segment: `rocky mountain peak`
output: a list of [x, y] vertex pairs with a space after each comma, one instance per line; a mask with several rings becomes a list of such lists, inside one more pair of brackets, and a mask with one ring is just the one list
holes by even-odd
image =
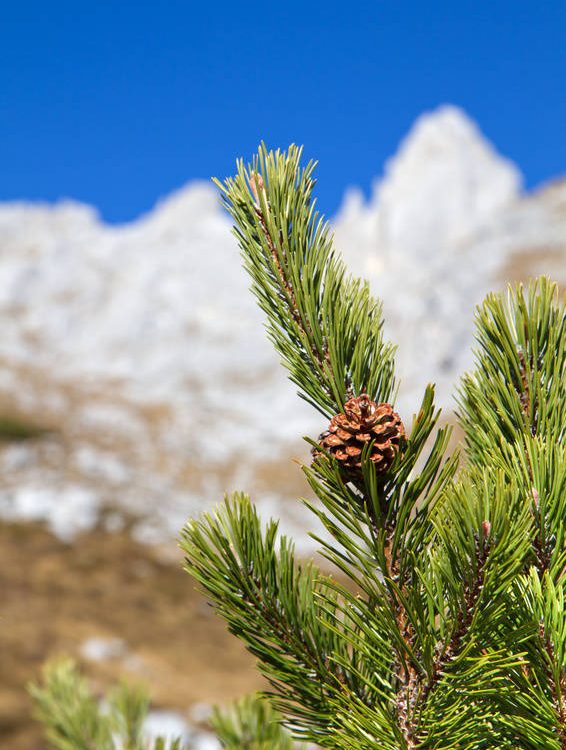
[[453, 106], [444, 106], [420, 117], [402, 142], [397, 153], [386, 165], [384, 178], [377, 188], [376, 200], [378, 208], [378, 246], [391, 252], [401, 249], [428, 259], [446, 246], [462, 241], [520, 195], [522, 179], [519, 171], [511, 162], [499, 155], [474, 124], [463, 111]]

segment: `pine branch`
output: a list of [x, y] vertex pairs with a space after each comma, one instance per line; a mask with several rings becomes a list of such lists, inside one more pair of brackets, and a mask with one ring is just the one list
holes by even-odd
[[[478, 466], [499, 470], [524, 498], [523, 503], [530, 511], [533, 527], [531, 548], [524, 551], [523, 570], [533, 566], [548, 586], [561, 584], [564, 574], [566, 499], [565, 464], [566, 384], [566, 306], [559, 302], [555, 286], [542, 279], [524, 292], [522, 288], [508, 295], [507, 304], [492, 294], [478, 313], [480, 350], [476, 353], [477, 367], [473, 374], [464, 379], [460, 396], [461, 416], [472, 461]], [[544, 706], [547, 695], [555, 715], [550, 722], [547, 709], [540, 714], [541, 722], [552, 723], [562, 748], [565, 726], [561, 695], [563, 660], [557, 659], [553, 643], [548, 642], [544, 611], [541, 606], [531, 608], [532, 623], [524, 603], [525, 589], [507, 601], [515, 608], [515, 621], [507, 632], [507, 640], [519, 641], [518, 633], [527, 633], [530, 627], [532, 635], [523, 642], [528, 650], [530, 685], [525, 685], [522, 674], [515, 678], [517, 691], [539, 691], [539, 703]], [[564, 626], [554, 620], [551, 632], [565, 634]]]
[[[566, 746], [566, 608], [565, 604], [566, 592], [566, 581], [562, 577], [555, 583], [549, 570], [541, 576], [534, 566], [520, 583], [520, 590], [522, 607], [532, 619], [533, 636], [526, 644], [529, 650], [529, 667], [526, 677], [539, 691], [541, 704], [547, 703], [553, 715], [553, 721], [560, 748]], [[566, 558], [565, 552], [562, 560]]]
[[114, 750], [111, 725], [108, 719], [102, 716], [97, 702], [86, 682], [79, 674], [75, 663], [71, 659], [46, 664], [43, 671], [43, 684], [32, 684], [29, 689], [34, 703], [36, 717], [44, 726], [47, 739], [54, 750]]
[[276, 690], [286, 714], [293, 717], [303, 737], [332, 748], [325, 738], [335, 722], [330, 707], [330, 698], [344, 689], [344, 681], [350, 679], [337, 665], [336, 656], [347, 657], [345, 647], [335, 629], [337, 601], [326, 579], [310, 564], [299, 566], [295, 561], [293, 549], [284, 536], [277, 540], [277, 524], [270, 522], [263, 534], [260, 520], [246, 496], [236, 494], [213, 516], [205, 514], [201, 520], [188, 524], [183, 531], [181, 545], [186, 555], [186, 568], [196, 579], [212, 599], [219, 613], [227, 622], [230, 630], [239, 636], [258, 659], [261, 670]]
[[540, 624], [540, 628], [539, 635], [548, 659], [547, 677], [557, 718], [557, 732], [561, 747], [566, 749], [566, 703], [565, 699], [566, 687], [566, 674], [564, 667], [556, 669], [557, 662], [555, 649], [551, 636], [547, 631], [544, 624]]
[[223, 748], [227, 750], [293, 750], [294, 746], [290, 735], [282, 726], [283, 719], [271, 706], [267, 699], [259, 695], [245, 697], [227, 709], [214, 709], [211, 721], [212, 727]]
[[490, 549], [489, 537], [492, 525], [486, 520], [475, 541], [476, 550], [475, 569], [473, 578], [464, 581], [462, 596], [462, 606], [456, 617], [452, 632], [446, 640], [435, 649], [435, 657], [429, 677], [418, 698], [424, 703], [427, 699], [429, 694], [436, 686], [450, 664], [460, 655], [464, 641], [471, 627], [476, 609], [484, 587], [485, 567]]
[[149, 701], [144, 688], [122, 684], [110, 691], [106, 699], [106, 708], [102, 708], [102, 701], [97, 700], [84, 677], [80, 673], [77, 664], [71, 659], [65, 658], [49, 662], [44, 666], [42, 682], [31, 684], [28, 688], [34, 704], [36, 718], [42, 723], [50, 747], [54, 750], [183, 750], [180, 740], [169, 740], [158, 738], [151, 745], [144, 735], [143, 726], [149, 707]]
[[466, 443], [470, 459], [479, 465], [489, 463], [509, 444], [521, 443], [528, 436], [544, 435], [546, 440], [563, 445], [566, 434], [566, 400], [564, 396], [566, 377], [566, 308], [563, 300], [559, 300], [556, 286], [543, 278], [529, 286], [527, 293], [520, 285], [515, 291], [509, 290], [506, 302], [499, 295], [489, 295], [477, 314], [477, 339], [480, 347], [476, 352], [476, 370], [463, 379], [459, 395], [459, 417], [466, 434]]
[[[363, 462], [363, 482], [351, 483], [336, 461], [319, 454], [311, 466], [302, 467], [306, 478], [322, 506], [306, 501], [307, 505], [320, 520], [331, 536], [331, 540], [314, 537], [321, 545], [323, 554], [371, 597], [375, 594], [376, 571], [386, 580], [391, 579], [402, 586], [412, 573], [414, 558], [423, 552], [426, 547], [431, 530], [430, 514], [435, 503], [453, 479], [458, 463], [458, 454], [446, 460], [446, 451], [450, 435], [450, 427], [439, 430], [426, 456], [426, 448], [435, 428], [439, 415], [433, 404], [433, 389], [428, 387], [419, 412], [414, 417], [403, 455], [397, 458], [386, 476], [378, 475], [372, 463], [366, 458]], [[415, 470], [419, 461], [422, 465], [419, 471]]]
[[340, 411], [349, 397], [367, 392], [374, 400], [389, 402], [395, 390], [393, 367], [394, 348], [383, 342], [381, 308], [370, 296], [367, 284], [347, 277], [343, 262], [334, 251], [328, 226], [315, 210], [312, 195], [314, 184], [312, 162], [301, 169], [301, 149], [291, 145], [287, 153], [269, 151], [263, 146], [248, 168], [239, 161], [237, 176], [215, 184], [221, 188], [224, 204], [235, 220], [235, 233], [241, 249], [245, 266], [252, 280], [252, 289], [267, 317], [269, 334], [301, 396], [328, 418]]
[[[289, 308], [290, 313], [297, 327], [301, 331], [303, 339], [313, 340], [313, 332], [309, 322], [301, 317], [301, 313], [293, 287], [292, 282], [283, 268], [288, 266], [288, 261], [284, 247], [281, 248], [282, 261], [280, 261], [278, 252], [273, 238], [270, 233], [265, 215], [259, 201], [259, 192], [264, 191], [264, 182], [260, 173], [250, 175], [249, 181], [251, 190], [255, 199], [254, 207], [265, 242], [269, 250], [285, 300]], [[324, 371], [325, 367], [332, 368], [326, 340], [322, 339], [322, 349], [314, 348], [313, 354], [318, 363], [320, 370]]]

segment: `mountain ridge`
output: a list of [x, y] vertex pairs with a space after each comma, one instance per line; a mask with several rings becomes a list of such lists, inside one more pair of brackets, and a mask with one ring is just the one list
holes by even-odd
[[[296, 396], [264, 334], [262, 318], [250, 294], [228, 217], [223, 213], [213, 186], [197, 181], [159, 200], [151, 211], [124, 225], [105, 225], [95, 209], [68, 200], [55, 205], [0, 204], [0, 315], [4, 335], [0, 338], [0, 398], [24, 414], [42, 414], [62, 435], [58, 449], [21, 448], [18, 460], [8, 448], [0, 452], [6, 487], [0, 492], [0, 515], [37, 514], [52, 521], [58, 511], [72, 534], [74, 504], [79, 489], [83, 516], [87, 495], [98, 508], [117, 507], [151, 519], [138, 533], [149, 536], [159, 527], [172, 534], [189, 511], [196, 512], [219, 499], [225, 489], [238, 486], [255, 490], [264, 511], [283, 516], [294, 532], [304, 527], [303, 515], [290, 500], [289, 479], [281, 468], [291, 455], [307, 457], [297, 435], [316, 435], [325, 426]], [[368, 202], [356, 190], [349, 193], [333, 223], [336, 244], [354, 273], [367, 277], [374, 292], [383, 299], [387, 334], [399, 345], [398, 368], [402, 381], [398, 407], [407, 421], [417, 408], [426, 381], [436, 381], [439, 402], [449, 409], [456, 379], [469, 366], [474, 307], [492, 288], [501, 288], [506, 280], [549, 272], [564, 284], [566, 249], [566, 180], [525, 195], [518, 169], [495, 151], [465, 114], [451, 106], [420, 117], [389, 163]], [[300, 495], [300, 479], [295, 476], [290, 482]], [[280, 478], [270, 486], [269, 475]]]

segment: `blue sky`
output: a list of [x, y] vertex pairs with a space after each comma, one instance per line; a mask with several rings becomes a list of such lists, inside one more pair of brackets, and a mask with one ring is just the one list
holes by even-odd
[[446, 101], [464, 107], [494, 143], [520, 166], [530, 187], [566, 171], [566, 7], [564, 0], [484, 0], [329, 2], [159, 2], [13, 2], [3, 4], [0, 20], [0, 200], [73, 198], [96, 205], [107, 222], [127, 221], [152, 207], [156, 200], [191, 179], [231, 174], [236, 156], [249, 156], [262, 138], [272, 147], [303, 142], [308, 156], [320, 160], [318, 194], [322, 211], [334, 213], [348, 184], [358, 184], [367, 192], [417, 115]]

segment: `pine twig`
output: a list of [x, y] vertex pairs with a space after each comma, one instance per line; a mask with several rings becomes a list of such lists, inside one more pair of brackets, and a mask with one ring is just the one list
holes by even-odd
[[[259, 193], [264, 187], [263, 179], [260, 173], [254, 173], [250, 178], [250, 185], [254, 199], [254, 207], [255, 213], [278, 274], [281, 286], [285, 291], [287, 304], [292, 318], [306, 340], [312, 340], [313, 332], [308, 322], [304, 321], [301, 315], [291, 280], [287, 276], [282, 266], [274, 240], [270, 234], [265, 216], [261, 207]], [[326, 343], [323, 338], [323, 357], [315, 346], [310, 348], [322, 371], [327, 367], [332, 371], [332, 365], [329, 351]]]

